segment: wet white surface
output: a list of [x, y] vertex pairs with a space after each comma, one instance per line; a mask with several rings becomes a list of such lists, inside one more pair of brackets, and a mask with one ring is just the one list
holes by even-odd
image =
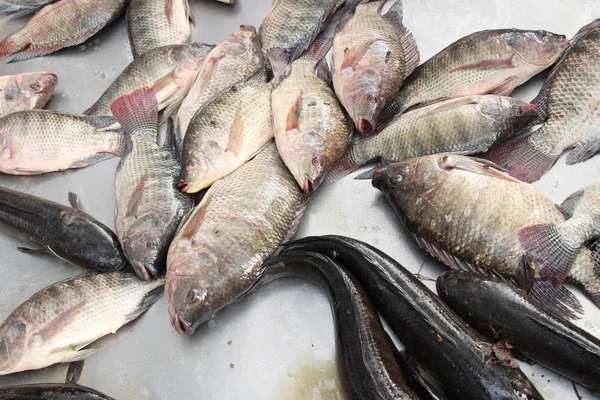
[[[110, 338], [108, 348], [88, 360], [80, 382], [119, 399], [303, 399], [338, 398], [332, 362], [334, 343], [330, 307], [324, 294], [314, 286], [298, 279], [286, 279], [268, 285], [217, 315], [214, 320], [198, 329], [194, 337], [180, 337], [170, 326], [163, 298], [148, 313]], [[405, 0], [405, 24], [412, 32], [419, 46], [422, 60], [426, 60], [456, 39], [477, 30], [499, 28], [545, 29], [571, 36], [581, 27], [600, 15], [598, 0]], [[394, 257], [410, 270], [433, 278], [445, 269], [417, 248], [378, 191], [372, 188], [369, 181], [356, 181], [349, 177], [322, 187], [312, 200], [297, 237], [324, 234], [343, 234], [371, 243]], [[39, 70], [55, 71], [59, 77], [58, 91], [47, 107], [59, 111], [82, 112], [92, 104], [132, 59], [124, 19], [120, 18], [85, 45], [65, 50], [50, 56], [14, 64], [0, 63], [0, 75]], [[113, 227], [114, 197], [113, 180], [117, 158], [87, 168], [35, 177], [0, 176], [1, 185], [67, 204], [67, 191], [77, 192], [87, 212]], [[36, 291], [57, 281], [83, 272], [54, 258], [26, 255], [14, 249], [23, 243], [0, 233], [0, 321]], [[219, 41], [241, 24], [253, 24], [258, 27], [270, 6], [271, 0], [238, 0], [239, 4], [231, 6], [208, 0], [197, 0], [192, 2], [196, 19], [195, 40], [211, 43]], [[558, 204], [568, 195], [597, 179], [600, 168], [600, 155], [585, 163], [567, 167], [563, 159], [534, 186]], [[523, 368], [546, 399], [566, 400], [577, 399], [570, 381], [540, 367], [521, 364]], [[61, 382], [67, 366], [54, 366], [44, 370], [0, 377], [0, 386], [37, 382]], [[577, 291], [588, 313], [577, 325], [600, 337], [600, 311]], [[532, 99], [541, 86], [542, 76], [517, 89], [516, 96], [528, 100]], [[0, 37], [12, 32], [26, 22], [22, 19], [0, 26]], [[583, 399], [594, 399], [588, 390], [578, 388]], [[433, 289], [433, 282], [425, 282]]]

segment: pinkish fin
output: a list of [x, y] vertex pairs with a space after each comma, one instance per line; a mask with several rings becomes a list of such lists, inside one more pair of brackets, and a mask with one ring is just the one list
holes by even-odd
[[295, 130], [299, 128], [300, 116], [302, 111], [303, 93], [301, 89], [298, 95], [296, 101], [289, 111], [286, 122], [286, 131]]
[[499, 96], [508, 96], [514, 91], [516, 78], [508, 78], [495, 87], [489, 90], [489, 94], [491, 94]]
[[0, 41], [0, 59], [3, 59], [12, 55], [18, 52], [27, 46], [21, 46], [20, 48], [12, 38], [13, 37], [9, 36], [4, 39]]
[[173, 1], [175, 0], [165, 0], [165, 14], [169, 25], [172, 25], [173, 9]]
[[531, 144], [529, 136], [499, 145], [489, 153], [489, 159], [494, 162], [506, 168], [515, 177], [525, 182], [535, 182], [551, 168], [558, 158], [558, 156], [551, 156], [543, 153]]
[[574, 149], [567, 155], [566, 160], [566, 165], [572, 165], [586, 161], [596, 154], [600, 148], [600, 135], [587, 138], [581, 141], [576, 144]]
[[566, 198], [561, 205], [562, 208], [571, 216], [573, 215], [576, 208], [584, 193], [584, 188], [573, 193]]
[[515, 65], [512, 57], [505, 59], [490, 59], [481, 61], [474, 63], [461, 66], [454, 69], [449, 72], [452, 73], [460, 71], [477, 70], [497, 70], [513, 68]]
[[458, 169], [477, 174], [484, 175], [512, 182], [521, 183], [521, 182], [511, 176], [501, 167], [487, 160], [474, 157], [454, 157], [451, 155], [445, 155], [442, 160], [440, 167], [446, 169]]
[[341, 70], [344, 70], [348, 68], [355, 68], [358, 63], [364, 56], [368, 50], [374, 43], [379, 40], [369, 40], [361, 44], [349, 54], [344, 54], [344, 60], [341, 66]]
[[147, 179], [147, 175], [144, 175], [140, 180], [134, 189], [132, 197], [129, 200], [127, 206], [126, 218], [130, 217], [137, 218], [138, 214], [138, 211], [143, 199], [144, 189]]
[[158, 128], [158, 119], [157, 102], [155, 94], [153, 90], [149, 88], [142, 88], [128, 95], [124, 95], [113, 102], [111, 106], [111, 110], [114, 116], [121, 125], [127, 134], [131, 134], [139, 130], [151, 130], [156, 131]]
[[38, 331], [33, 333], [33, 335], [38, 336], [45, 340], [55, 335], [65, 328], [65, 326], [75, 320], [86, 304], [86, 301], [84, 300], [67, 310], [58, 314], [54, 319], [41, 329]]
[[207, 194], [203, 197], [201, 202], [196, 207], [195, 211], [188, 216], [185, 224], [181, 227], [180, 232], [180, 238], [183, 239], [191, 240], [193, 237], [203, 224], [206, 212], [207, 209], [212, 199], [211, 194], [207, 192]]
[[229, 140], [227, 146], [226, 151], [230, 151], [236, 156], [238, 156], [244, 145], [244, 135], [245, 131], [243, 123], [243, 118], [239, 115], [241, 110], [238, 110], [234, 119], [230, 132]]
[[549, 280], [555, 285], [563, 284], [569, 273], [572, 265], [583, 243], [580, 243], [579, 246], [570, 244], [559, 232], [556, 225], [546, 224], [539, 224], [524, 228], [519, 233], [519, 240], [526, 253], [526, 258], [529, 263], [533, 263], [541, 266], [539, 273], [542, 279]]

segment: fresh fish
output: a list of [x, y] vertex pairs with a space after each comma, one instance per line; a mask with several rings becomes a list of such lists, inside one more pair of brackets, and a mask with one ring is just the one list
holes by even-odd
[[394, 347], [384, 330], [376, 310], [358, 281], [335, 262], [320, 254], [299, 251], [286, 253], [274, 256], [263, 265], [263, 273], [255, 288], [284, 277], [298, 277], [306, 279], [316, 284], [328, 295], [334, 319], [336, 361], [339, 368], [342, 390], [348, 399], [415, 399], [419, 398], [408, 385], [394, 357]]
[[293, 236], [308, 201], [279, 157], [275, 144], [270, 143], [254, 158], [225, 178], [214, 183], [175, 236], [168, 253], [166, 298], [173, 327], [180, 333], [192, 334], [200, 324], [210, 319], [219, 310], [249, 290], [259, 277], [261, 265], [280, 244]]
[[11, 62], [24, 60], [53, 53], [64, 48], [78, 45], [83, 43], [119, 16], [124, 9], [127, 0], [62, 0], [56, 3], [46, 6], [32, 17], [21, 30], [10, 35], [0, 42], [0, 59], [15, 55]]
[[265, 57], [272, 63], [275, 59], [278, 64], [285, 65], [289, 64], [300, 56], [311, 44], [322, 29], [325, 23], [335, 10], [336, 6], [336, 0], [276, 0], [272, 5], [259, 30], [259, 35]]
[[0, 23], [14, 18], [18, 18], [35, 12], [41, 8], [47, 5], [56, 1], [57, 0], [3, 0], [0, 3]]
[[524, 228], [519, 234], [519, 239], [529, 258], [534, 260], [542, 266], [540, 273], [544, 276], [562, 282], [568, 275], [570, 268], [584, 244], [591, 240], [600, 238], [600, 180], [591, 185], [569, 196], [562, 205], [568, 208], [567, 212], [572, 215], [568, 220], [554, 224], [538, 224]]
[[70, 208], [41, 198], [0, 187], [0, 229], [13, 236], [41, 246], [39, 250], [20, 247], [20, 251], [28, 253], [48, 253], [79, 267], [104, 271], [112, 271], [121, 269], [125, 265], [126, 261], [115, 234], [107, 227], [79, 209], [77, 198], [73, 193], [69, 193]]
[[175, 121], [175, 137], [178, 149], [182, 148], [184, 136], [195, 113], [218, 96], [235, 85], [245, 81], [254, 76], [259, 80], [265, 81], [264, 74], [264, 60], [261, 49], [260, 43], [257, 37], [255, 27], [243, 24], [239, 29], [215, 47], [208, 55], [193, 85], [178, 111]]
[[137, 274], [144, 279], [156, 279], [164, 270], [168, 247], [182, 218], [192, 206], [192, 198], [178, 190], [177, 181], [179, 165], [173, 153], [173, 141], [167, 138], [163, 147], [158, 145], [158, 117], [156, 97], [151, 89], [144, 88], [116, 100], [110, 108], [125, 132], [126, 137], [123, 153], [115, 175], [116, 210], [115, 215], [116, 232], [125, 254]]
[[517, 87], [556, 62], [569, 43], [565, 36], [543, 31], [530, 31], [511, 29], [502, 29], [477, 32], [461, 38], [415, 69], [409, 77], [391, 105], [385, 112], [387, 118], [395, 114], [403, 112], [413, 106], [441, 99], [473, 95], [494, 94], [507, 96]]
[[327, 256], [338, 262], [362, 284], [366, 293], [411, 356], [440, 381], [449, 399], [512, 399], [516, 400], [533, 399], [542, 399], [541, 395], [518, 367], [509, 367], [501, 361], [493, 351], [493, 344], [471, 328], [408, 270], [384, 253], [365, 243], [342, 236], [322, 236], [299, 239], [284, 246], [284, 254], [291, 251], [313, 251]]
[[102, 337], [115, 332], [121, 327], [141, 315], [162, 295], [164, 280], [156, 280], [148, 282], [140, 280], [133, 274], [121, 272], [110, 272], [76, 277], [59, 282], [39, 291], [15, 310], [0, 327], [0, 375], [4, 375], [27, 370], [40, 369], [58, 363], [67, 363], [84, 359], [101, 350], [101, 347], [94, 347], [92, 343]]
[[84, 113], [97, 116], [111, 115], [110, 107], [115, 100], [124, 95], [132, 93], [144, 87], [151, 87], [156, 95], [159, 110], [165, 110], [163, 118], [173, 115], [187, 94], [207, 56], [214, 46], [198, 43], [194, 43], [190, 45], [173, 45], [151, 50], [137, 58], [125, 69], [102, 95], [98, 101]]
[[111, 117], [99, 117], [83, 116], [43, 110], [14, 112], [0, 119], [0, 172], [8, 174], [21, 175], [33, 175], [75, 168], [81, 168], [112, 157], [121, 154], [123, 138], [122, 132]]
[[150, 50], [169, 45], [190, 43], [191, 33], [190, 20], [193, 21], [193, 15], [188, 0], [131, 0], [127, 10], [127, 23], [133, 56], [136, 58]]
[[558, 316], [520, 289], [499, 279], [461, 271], [449, 271], [437, 279], [437, 291], [441, 298], [471, 326], [486, 336], [495, 340], [505, 341], [529, 359], [595, 391], [600, 391], [600, 340], [590, 334]]
[[571, 45], [550, 73], [539, 94], [533, 102], [539, 106], [541, 118], [538, 122], [543, 122], [543, 126], [528, 136], [503, 145], [490, 154], [490, 159], [508, 169], [512, 175], [526, 182], [536, 181], [549, 170], [566, 149], [574, 148], [566, 157], [567, 166], [583, 162], [592, 157], [600, 148], [600, 18], [581, 29], [572, 40]]
[[273, 137], [271, 105], [271, 85], [263, 82], [249, 82], [234, 86], [198, 112], [191, 121], [184, 142], [181, 159], [180, 188], [187, 193], [195, 193], [207, 187], [237, 169], [264, 147]]
[[34, 72], [5, 76], [0, 76], [0, 118], [14, 112], [35, 109], [39, 109], [43, 108], [52, 95], [55, 88], [58, 82], [58, 78], [55, 74], [47, 72]]
[[[312, 192], [318, 187], [331, 167], [341, 158], [350, 141], [352, 133], [349, 123], [333, 90], [320, 76], [323, 66], [327, 69], [327, 64], [321, 61], [331, 47], [332, 41], [319, 37], [307, 52], [291, 64], [282, 80], [274, 86], [272, 96], [273, 128], [278, 150], [284, 162], [300, 186], [305, 192]], [[283, 76], [278, 73], [286, 65], [273, 63], [272, 66], [276, 76]]]
[[353, 17], [336, 33], [333, 44], [332, 67], [332, 75], [335, 92], [360, 133], [371, 133], [377, 125], [380, 113], [387, 108], [398, 92], [404, 80], [419, 65], [419, 52], [413, 36], [402, 24], [402, 0], [396, 0], [384, 16], [381, 12], [386, 0], [379, 0], [364, 4], [357, 7]]
[[537, 115], [536, 107], [517, 99], [491, 95], [485, 96], [471, 96], [447, 100], [419, 108], [398, 116], [383, 129], [380, 133], [355, 140], [342, 158], [331, 171], [327, 178], [330, 181], [340, 178], [370, 162], [380, 160], [384, 163], [396, 162], [430, 154], [441, 153], [473, 154], [487, 151], [492, 145], [503, 141], [525, 128]]
[[[525, 260], [525, 250], [519, 242], [519, 232], [525, 227], [541, 223], [556, 224], [565, 220], [563, 210], [526, 183], [517, 180], [487, 161], [462, 156], [442, 154], [422, 157], [390, 165], [375, 172], [373, 176], [373, 185], [384, 193], [408, 230], [412, 233], [419, 245], [451, 268], [497, 273], [508, 278], [517, 277], [525, 261], [538, 271], [540, 265], [533, 260]], [[600, 274], [594, 266], [593, 254], [586, 247], [579, 252], [567, 280], [581, 285], [596, 305], [600, 306]], [[569, 291], [562, 286], [557, 287], [548, 282], [536, 282], [532, 294], [548, 304], [557, 300], [565, 316], [573, 309], [578, 311], [578, 302]]]
[[114, 399], [93, 389], [76, 384], [68, 383], [43, 383], [41, 384], [31, 384], [0, 388], [0, 400], [114, 400]]

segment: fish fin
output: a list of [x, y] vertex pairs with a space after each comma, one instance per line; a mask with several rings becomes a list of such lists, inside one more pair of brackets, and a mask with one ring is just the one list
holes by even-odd
[[304, 193], [292, 219], [284, 236], [280, 243], [280, 244], [285, 243], [293, 239], [298, 229], [303, 216], [306, 210], [311, 194], [309, 193]]
[[303, 95], [303, 91], [300, 89], [295, 103], [291, 107], [287, 116], [286, 123], [286, 131], [294, 130], [299, 129], [300, 120], [300, 116], [302, 112]]
[[600, 135], [587, 138], [581, 141], [576, 144], [574, 149], [567, 155], [566, 160], [566, 165], [572, 165], [586, 161], [596, 154], [600, 149]]
[[428, 253], [452, 269], [478, 273], [489, 276], [490, 273], [470, 263], [463, 261], [434, 244], [430, 241], [413, 233], [413, 237], [419, 246]]
[[563, 318], [567, 318], [572, 320], [580, 318], [584, 311], [579, 301], [564, 285], [556, 286], [549, 282], [545, 281], [536, 281], [531, 292], [531, 297], [535, 299], [547, 308], [552, 309]]
[[380, 39], [367, 40], [369, 41], [364, 42], [357, 47], [348, 55], [344, 55], [344, 59], [341, 66], [341, 70], [344, 70], [350, 68], [354, 69], [357, 64], [364, 56], [368, 50], [373, 44]]
[[167, 120], [171, 119], [177, 112], [180, 105], [179, 103], [171, 103], [164, 109], [160, 118], [159, 123], [160, 125], [164, 124]]
[[354, 149], [355, 144], [351, 144], [348, 148], [344, 154], [329, 171], [325, 178], [325, 182], [329, 183], [334, 182], [344, 177], [358, 169], [362, 164], [356, 160]]
[[357, 175], [352, 179], [357, 180], [371, 180], [373, 176], [373, 174], [379, 167], [380, 166], [376, 166], [361, 173]]
[[339, 33], [344, 27], [352, 18], [353, 16], [353, 12], [347, 12], [349, 13], [345, 13], [342, 17], [342, 15], [333, 16], [331, 20], [330, 24], [332, 24], [336, 23], [335, 28], [335, 34]]
[[330, 69], [326, 59], [324, 58], [317, 64], [316, 71], [316, 75], [328, 85], [328, 86], [332, 87], [332, 78]]
[[[169, 25], [172, 25], [173, 21], [172, 22], [173, 12], [173, 1], [175, 0], [165, 0], [165, 14]], [[187, 0], [183, 0], [185, 1]]]
[[469, 157], [470, 162], [465, 162], [464, 159], [450, 156], [443, 156], [442, 164], [439, 166], [445, 169], [458, 169], [478, 174], [492, 177], [516, 183], [523, 183], [513, 177], [503, 168], [487, 160], [474, 157]]
[[156, 287], [149, 292], [145, 294], [140, 302], [135, 309], [131, 312], [125, 317], [125, 321], [128, 322], [132, 321], [148, 310], [163, 294], [164, 290], [164, 284]]
[[92, 127], [109, 131], [119, 131], [120, 129], [114, 117], [110, 116], [91, 116], [83, 115], [78, 117], [79, 119]]
[[189, 239], [191, 240], [202, 224], [203, 224], [207, 208], [212, 200], [212, 195], [209, 189], [207, 194], [203, 197], [202, 201], [198, 204], [194, 210], [192, 219], [192, 214], [188, 215], [186, 223], [182, 227], [180, 231], [181, 232], [180, 237], [183, 239]]
[[80, 205], [78, 197], [75, 193], [71, 192], [69, 192], [68, 195], [68, 200], [71, 207], [77, 210], [81, 210]]
[[49, 250], [47, 248], [43, 248], [35, 249], [24, 247], [17, 247], [17, 250], [23, 253], [28, 254], [49, 254]]
[[455, 98], [439, 102], [436, 102], [421, 109], [418, 115], [420, 119], [421, 118], [429, 117], [433, 115], [458, 108], [467, 105], [472, 105], [479, 104], [479, 99], [474, 96], [467, 96], [465, 97]]
[[501, 59], [490, 59], [477, 62], [465, 65], [453, 69], [449, 72], [452, 73], [461, 71], [478, 70], [497, 70], [513, 68], [515, 66], [514, 61], [514, 55], [509, 58]]
[[[60, 361], [63, 363], [70, 363], [84, 360], [88, 358], [102, 350], [106, 346], [101, 346], [75, 350], [74, 351], [74, 346], [67, 346], [62, 348], [56, 349], [52, 351], [52, 354], [57, 354], [62, 353], [63, 359]], [[85, 344], [89, 346], [89, 343]]]
[[542, 279], [551, 281], [555, 285], [559, 285], [563, 283], [567, 277], [574, 261], [583, 243], [582, 241], [579, 246], [569, 243], [563, 235], [557, 230], [557, 225], [547, 224], [538, 224], [526, 227], [520, 231], [518, 236], [522, 247], [525, 249], [527, 260], [541, 266], [539, 274]]
[[536, 107], [538, 114], [536, 118], [529, 123], [528, 126], [532, 126], [541, 124], [547, 121], [549, 117], [548, 105], [549, 101], [549, 89], [545, 83], [538, 95], [530, 103]]
[[402, 34], [401, 40], [403, 51], [405, 63], [405, 74], [404, 78], [407, 78], [418, 66], [420, 62], [420, 53], [416, 41], [413, 36], [409, 30], [405, 28]]
[[84, 158], [78, 160], [70, 164], [69, 168], [83, 168], [101, 161], [117, 156], [119, 154], [114, 154], [106, 152], [96, 153]]
[[289, 69], [289, 64], [290, 58], [288, 54], [284, 49], [280, 48], [273, 48], [267, 51], [267, 58], [271, 67], [273, 75], [273, 83], [275, 87], [284, 79], [288, 73]]
[[129, 201], [127, 205], [125, 217], [127, 218], [130, 217], [137, 218], [138, 214], [138, 210], [140, 206], [143, 199], [144, 189], [147, 179], [147, 174], [145, 174], [140, 180], [134, 189], [133, 194]]
[[[36, 336], [40, 336], [43, 340], [47, 340], [51, 336], [56, 334], [64, 329], [65, 325], [71, 322], [77, 318], [83, 310], [86, 304], [85, 299], [67, 310], [63, 312], [58, 314], [55, 318], [38, 331], [33, 334]], [[86, 343], [83, 347], [90, 343]], [[70, 345], [69, 348], [73, 348]]]
[[3, 59], [12, 55], [22, 50], [26, 46], [20, 46], [13, 40], [12, 36], [9, 36], [4, 39], [0, 41], [0, 59]]
[[492, 161], [507, 168], [511, 175], [524, 182], [535, 182], [551, 168], [558, 158], [558, 156], [549, 155], [545, 154], [536, 148], [530, 141], [530, 135], [516, 140], [505, 143], [491, 150], [488, 157]]
[[533, 289], [535, 281], [535, 272], [533, 268], [523, 259], [521, 263], [520, 267], [516, 274], [514, 278], [514, 283], [523, 290], [529, 295]]
[[185, 2], [186, 14], [193, 27], [196, 27], [196, 21], [195, 16], [191, 7], [188, 0], [184, 0]]
[[331, 48], [333, 44], [333, 37], [329, 37], [323, 34], [318, 36], [308, 49], [300, 56], [300, 59], [314, 61], [315, 66], [325, 57]]
[[69, 384], [77, 384], [80, 378], [83, 371], [84, 365], [84, 360], [78, 360], [80, 361], [75, 361], [70, 363], [67, 371], [66, 378], [65, 382]]
[[579, 202], [583, 196], [584, 194], [585, 189], [582, 189], [575, 192], [570, 195], [562, 202], [561, 207], [571, 216], [573, 215], [576, 208]]
[[130, 94], [122, 96], [115, 100], [111, 106], [111, 110], [114, 116], [128, 135], [139, 130], [152, 130], [156, 131], [158, 128], [158, 117], [157, 102], [155, 94], [153, 90], [149, 88], [142, 88]]
[[[386, 19], [396, 24], [403, 24], [403, 5], [402, 0], [393, 0], [391, 7], [388, 10], [383, 16]], [[380, 4], [379, 11], [380, 14], [386, 2], [384, 1]]]
[[334, 25], [339, 26], [345, 24], [352, 16], [355, 10], [360, 4], [366, 3], [370, 0], [345, 0], [344, 2], [338, 2], [339, 6], [332, 11], [331, 15], [327, 19], [327, 26], [332, 26]]
[[401, 113], [401, 107], [397, 100], [393, 99], [387, 107], [381, 113], [379, 118], [378, 131], [390, 121], [398, 117]]
[[239, 115], [241, 110], [238, 110], [235, 117], [234, 116], [234, 121], [230, 130], [230, 134], [226, 150], [232, 153], [237, 157], [243, 148], [246, 130], [244, 128], [244, 123], [243, 118]]

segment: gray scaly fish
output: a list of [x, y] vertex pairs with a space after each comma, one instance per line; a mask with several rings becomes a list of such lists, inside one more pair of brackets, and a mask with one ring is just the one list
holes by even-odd
[[47, 72], [33, 72], [4, 76], [0, 76], [0, 118], [14, 112], [35, 109], [39, 109], [43, 108], [52, 95], [55, 88], [58, 82], [58, 78], [55, 74]]
[[210, 319], [218, 311], [248, 291], [260, 276], [261, 266], [278, 245], [293, 236], [306, 206], [307, 200], [280, 158], [275, 145], [271, 142], [256, 157], [225, 178], [215, 182], [176, 235], [169, 250], [168, 257], [166, 297], [172, 324], [179, 333], [192, 334], [200, 324]]
[[377, 125], [380, 113], [387, 108], [398, 92], [404, 80], [419, 64], [419, 52], [413, 36], [402, 24], [402, 0], [396, 0], [385, 15], [380, 15], [386, 0], [379, 0], [358, 6], [352, 18], [335, 34], [332, 59], [332, 75], [335, 92], [360, 133], [371, 133]]
[[152, 90], [145, 88], [115, 100], [111, 108], [113, 113], [125, 132], [125, 142], [122, 156], [115, 175], [116, 208], [115, 219], [116, 232], [126, 257], [138, 275], [145, 279], [154, 279], [164, 270], [168, 247], [183, 216], [192, 206], [192, 199], [177, 189], [179, 165], [173, 154], [172, 140], [166, 138], [164, 147], [158, 146], [158, 116], [156, 99]]
[[592, 157], [600, 148], [600, 18], [581, 29], [572, 40], [571, 45], [550, 73], [538, 96], [532, 102], [540, 107], [540, 122], [544, 123], [542, 127], [526, 137], [506, 144], [498, 148], [490, 154], [490, 159], [508, 169], [512, 175], [526, 182], [534, 182], [547, 172], [566, 149], [574, 148], [566, 157], [567, 166], [583, 162]]

